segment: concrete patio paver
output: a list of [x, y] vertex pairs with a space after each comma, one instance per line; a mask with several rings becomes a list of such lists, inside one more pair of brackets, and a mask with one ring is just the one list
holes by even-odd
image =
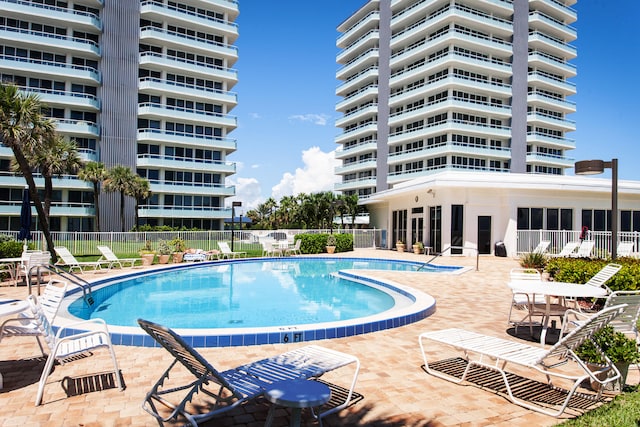
[[[503, 397], [490, 390], [468, 385], [458, 385], [427, 375], [421, 367], [423, 363], [418, 344], [418, 335], [423, 332], [455, 326], [507, 338], [507, 318], [511, 295], [507, 285], [510, 269], [519, 266], [516, 259], [481, 256], [479, 271], [475, 271], [476, 257], [442, 257], [437, 263], [473, 267], [463, 275], [391, 272], [375, 272], [376, 276], [413, 287], [434, 296], [437, 302], [437, 312], [420, 322], [393, 329], [357, 336], [312, 342], [360, 357], [362, 367], [355, 390], [364, 398], [346, 410], [326, 417], [324, 426], [490, 426], [550, 426], [558, 423], [558, 419], [536, 413], [512, 404]], [[34, 338], [9, 338], [0, 342], [0, 370], [5, 378], [5, 388], [0, 390], [1, 426], [152, 426], [158, 423], [140, 407], [145, 394], [173, 359], [164, 349], [116, 346], [117, 357], [126, 386], [126, 390], [108, 389], [67, 397], [61, 386], [66, 377], [82, 377], [109, 369], [110, 361], [107, 351], [98, 351], [92, 356], [55, 369], [49, 378], [42, 406], [34, 407], [33, 403], [42, 367], [44, 363]], [[286, 351], [301, 344], [275, 344], [245, 347], [203, 348], [197, 350], [218, 369], [223, 370]], [[269, 406], [263, 399], [256, 399], [203, 425], [210, 426], [235, 426], [250, 427], [264, 424]], [[382, 250], [358, 250], [335, 256], [347, 256], [425, 260], [425, 256]], [[0, 298], [26, 298], [26, 287], [0, 287]], [[274, 426], [288, 425], [289, 411], [277, 410]], [[330, 382], [345, 384], [339, 369], [325, 377]], [[85, 276], [89, 281], [103, 277], [89, 274]], [[637, 374], [630, 373], [629, 382], [637, 381]], [[303, 421], [315, 425], [303, 414]], [[190, 377], [184, 373], [185, 383]]]

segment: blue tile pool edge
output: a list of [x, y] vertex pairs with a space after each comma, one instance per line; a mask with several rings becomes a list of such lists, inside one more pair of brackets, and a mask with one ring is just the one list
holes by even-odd
[[[394, 308], [375, 315], [338, 322], [331, 322], [318, 325], [300, 325], [260, 328], [246, 328], [235, 333], [230, 329], [213, 328], [209, 329], [175, 329], [187, 343], [194, 347], [225, 347], [288, 343], [295, 343], [359, 335], [399, 327], [422, 320], [436, 311], [436, 301], [432, 296], [412, 288], [390, 281], [366, 276], [366, 270], [342, 270], [337, 273], [341, 278], [384, 289], [391, 294], [395, 293], [411, 300], [413, 303], [399, 310]], [[158, 343], [140, 328], [109, 325], [111, 340], [114, 345], [145, 347], [159, 347]], [[264, 261], [270, 258], [246, 258], [211, 262], [201, 262], [194, 264], [170, 266], [161, 270], [133, 272], [113, 277], [96, 280], [90, 285], [98, 286], [125, 279], [183, 268], [192, 268], [206, 265], [226, 263]], [[67, 320], [60, 325], [78, 322], [77, 318], [65, 318], [63, 314], [68, 315], [68, 303], [61, 308], [55, 323], [57, 327], [60, 319]], [[377, 258], [348, 258], [360, 261], [391, 261]], [[437, 266], [455, 273], [459, 272], [459, 267]], [[67, 296], [81, 292], [81, 288], [76, 287], [67, 292]], [[394, 262], [423, 265], [417, 262], [392, 260]], [[336, 259], [328, 257], [313, 257], [313, 259]], [[69, 332], [77, 332], [77, 329], [69, 329]]]

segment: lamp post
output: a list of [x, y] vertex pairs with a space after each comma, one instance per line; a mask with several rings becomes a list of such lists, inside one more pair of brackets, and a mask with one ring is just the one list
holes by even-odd
[[609, 168], [612, 172], [611, 211], [611, 257], [614, 261], [617, 257], [618, 218], [618, 159], [613, 158], [610, 162], [599, 160], [593, 160], [579, 161], [575, 163], [575, 171], [576, 175], [590, 175], [603, 173], [605, 168]]
[[232, 207], [231, 236], [231, 250], [233, 253], [234, 249], [234, 239], [235, 219], [235, 209], [236, 207], [240, 207], [242, 206], [242, 202], [238, 201], [233, 201], [232, 203]]

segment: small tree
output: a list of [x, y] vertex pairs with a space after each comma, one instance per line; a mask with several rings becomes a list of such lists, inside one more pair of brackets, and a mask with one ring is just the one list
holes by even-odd
[[79, 179], [92, 183], [93, 187], [93, 192], [95, 211], [95, 231], [101, 231], [100, 226], [100, 216], [99, 201], [100, 189], [102, 182], [107, 178], [107, 170], [103, 163], [91, 161], [83, 165], [79, 170], [78, 175]]
[[136, 175], [131, 170], [131, 169], [125, 166], [118, 165], [110, 169], [104, 182], [104, 190], [107, 192], [116, 192], [120, 193], [120, 209], [121, 231], [125, 232], [125, 217], [124, 213], [125, 199], [125, 195], [131, 194], [131, 186], [133, 185]]

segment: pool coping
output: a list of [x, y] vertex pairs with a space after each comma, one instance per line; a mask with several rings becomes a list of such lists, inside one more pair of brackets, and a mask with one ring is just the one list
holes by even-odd
[[[388, 270], [345, 269], [334, 273], [344, 279], [379, 288], [392, 295], [396, 293], [410, 300], [410, 304], [400, 308], [393, 308], [374, 315], [342, 321], [313, 324], [250, 328], [175, 328], [175, 331], [183, 337], [187, 343], [194, 347], [224, 347], [303, 342], [359, 335], [398, 327], [424, 319], [436, 311], [436, 301], [432, 296], [413, 288], [389, 280], [368, 276], [367, 272]], [[271, 257], [249, 258], [181, 264], [165, 267], [160, 269], [131, 272], [92, 281], [91, 286], [95, 288], [108, 285], [115, 280], [131, 279], [140, 276], [179, 269], [210, 265], [289, 259], [293, 260], [304, 258], [318, 260], [337, 259], [330, 257], [298, 257]], [[118, 345], [148, 347], [157, 347], [159, 344], [138, 327], [108, 325], [112, 343]], [[71, 327], [80, 320], [68, 312], [68, 307], [73, 301], [64, 299], [55, 321], [55, 326]], [[460, 274], [470, 269], [459, 267], [437, 266], [439, 270], [451, 268], [450, 272], [433, 273], [429, 271], [402, 272], [412, 274]], [[373, 258], [349, 257], [345, 259], [364, 261], [392, 261], [387, 259]], [[80, 287], [70, 285], [67, 296], [82, 292]], [[419, 265], [423, 263], [413, 261], [391, 260], [395, 262]], [[70, 329], [72, 333], [78, 329]]]

